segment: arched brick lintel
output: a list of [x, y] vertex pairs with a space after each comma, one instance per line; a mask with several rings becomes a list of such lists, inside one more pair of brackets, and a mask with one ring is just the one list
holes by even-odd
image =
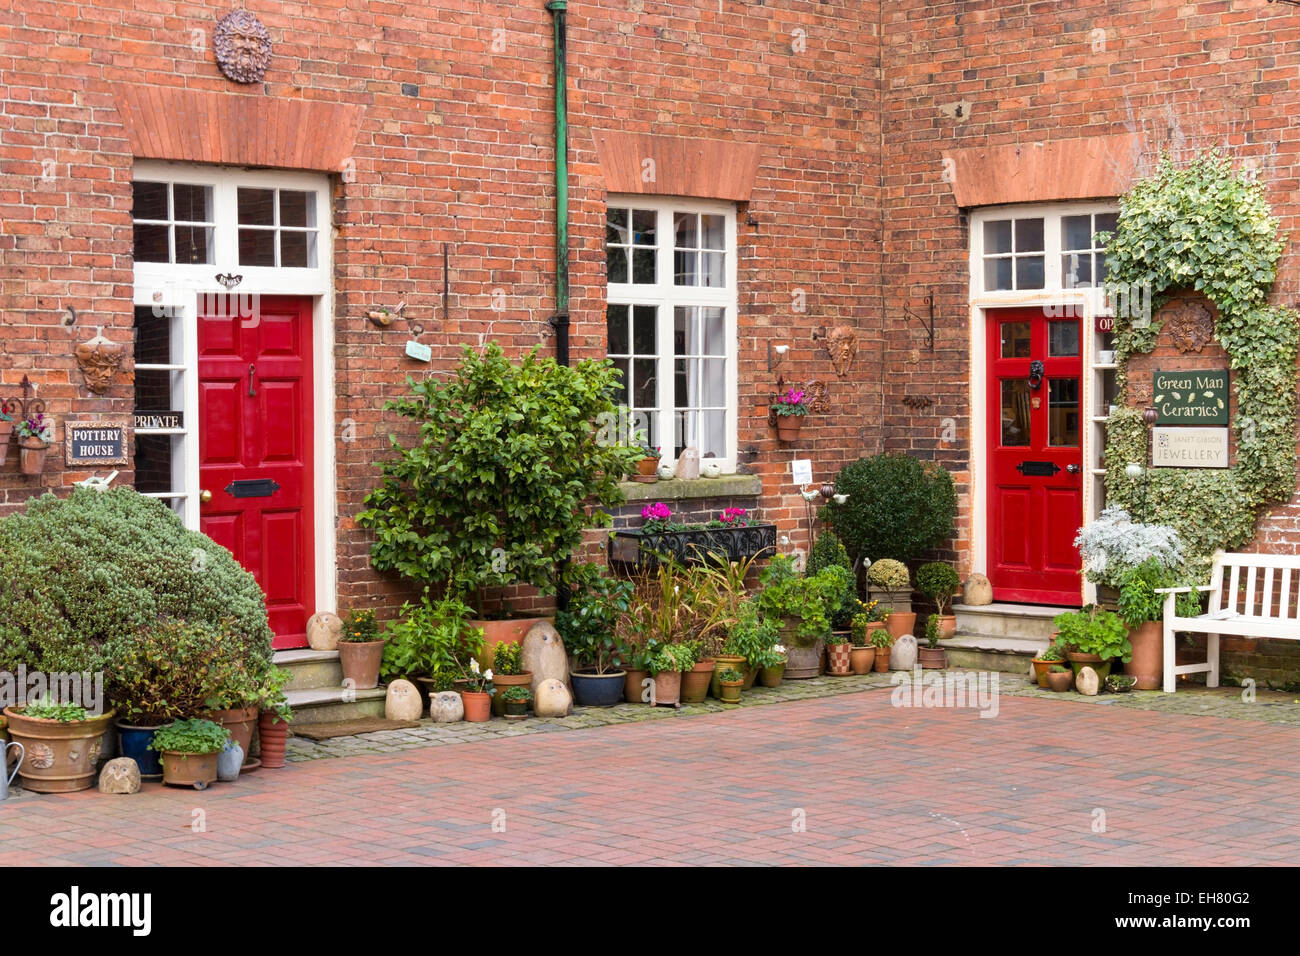
[[170, 90], [157, 87], [119, 86], [113, 91], [134, 158], [338, 172], [353, 152], [364, 106], [192, 90]]
[[614, 131], [596, 131], [594, 137], [600, 165], [609, 193], [682, 196], [745, 202], [750, 197], [761, 160], [761, 150], [758, 144]]
[[945, 178], [950, 182], [957, 204], [961, 208], [1031, 202], [1111, 198], [1125, 193], [1136, 177], [1142, 154], [1141, 139], [1133, 133], [1066, 140], [949, 150], [943, 152]]

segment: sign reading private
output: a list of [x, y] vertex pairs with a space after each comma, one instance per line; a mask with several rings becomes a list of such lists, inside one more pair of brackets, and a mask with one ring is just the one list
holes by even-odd
[[1229, 429], [1225, 427], [1163, 427], [1157, 426], [1153, 428], [1152, 449], [1152, 463], [1154, 467], [1199, 468], [1225, 469], [1229, 467]]
[[1153, 401], [1158, 413], [1157, 424], [1198, 425], [1227, 425], [1229, 421], [1229, 373], [1227, 369], [1158, 372], [1153, 373]]
[[133, 413], [134, 425], [135, 430], [178, 430], [184, 428], [184, 416], [182, 411], [160, 410], [137, 410]]
[[67, 466], [120, 464], [128, 464], [128, 443], [127, 426], [123, 423], [107, 422], [67, 421], [65, 425], [65, 457]]

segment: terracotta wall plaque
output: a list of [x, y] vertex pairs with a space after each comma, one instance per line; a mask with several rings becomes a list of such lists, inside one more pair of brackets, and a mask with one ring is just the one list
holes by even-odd
[[67, 467], [93, 465], [128, 464], [129, 432], [127, 424], [121, 421], [64, 421], [65, 441], [65, 463]]

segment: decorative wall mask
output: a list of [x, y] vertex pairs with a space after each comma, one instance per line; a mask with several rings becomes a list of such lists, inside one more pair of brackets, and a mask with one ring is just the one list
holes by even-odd
[[123, 361], [125, 349], [124, 345], [113, 343], [102, 335], [102, 330], [97, 330], [95, 337], [77, 346], [75, 350], [76, 359], [85, 379], [87, 387], [96, 394], [101, 394], [111, 388], [113, 377]]
[[1213, 317], [1211, 311], [1201, 302], [1180, 302], [1169, 307], [1169, 315], [1165, 327], [1168, 331], [1176, 348], [1182, 353], [1199, 352], [1213, 340]]
[[251, 84], [262, 80], [270, 63], [271, 55], [271, 39], [268, 31], [259, 19], [246, 11], [236, 9], [218, 20], [214, 32], [213, 41], [216, 63], [223, 74], [229, 79], [238, 83]]
[[858, 344], [856, 330], [849, 326], [838, 326], [831, 329], [827, 337], [827, 346], [835, 372], [841, 378], [846, 376], [851, 368], [858, 350]]

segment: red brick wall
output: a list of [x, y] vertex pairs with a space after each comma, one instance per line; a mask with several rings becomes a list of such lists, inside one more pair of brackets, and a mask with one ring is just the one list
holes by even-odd
[[[101, 0], [93, 4], [0, 0], [0, 88], [8, 128], [0, 131], [0, 310], [0, 396], [28, 372], [57, 418], [131, 410], [131, 375], [125, 370], [107, 395], [96, 399], [82, 386], [71, 349], [100, 325], [113, 341], [131, 340], [130, 149], [111, 87], [123, 83], [217, 91], [239, 96], [337, 101], [365, 107], [348, 177], [336, 177], [335, 226], [337, 426], [355, 421], [357, 441], [338, 444], [340, 604], [395, 605], [403, 590], [368, 567], [368, 541], [352, 524], [394, 422], [380, 410], [408, 373], [425, 368], [400, 357], [408, 325], [377, 331], [365, 320], [366, 309], [406, 302], [405, 317], [424, 326], [436, 373], [448, 369], [462, 345], [493, 338], [518, 352], [547, 339], [553, 306], [554, 176], [551, 19], [543, 4], [341, 2], [246, 4], [269, 27], [275, 51], [265, 82], [245, 89], [223, 79], [212, 61], [210, 29], [229, 3]], [[766, 513], [799, 534], [804, 513], [787, 476], [794, 453], [815, 458], [819, 482], [858, 454], [879, 448], [880, 148], [877, 19], [874, 4], [772, 0], [761, 5], [604, 0], [570, 5], [570, 62], [573, 358], [604, 354], [604, 187], [591, 134], [605, 128], [760, 142], [764, 155], [750, 202], [739, 211], [740, 457], [744, 468], [764, 477]], [[804, 430], [810, 441], [797, 449], [779, 448], [765, 415], [775, 376], [766, 370], [768, 339], [790, 343], [786, 379], [826, 379], [834, 411]], [[0, 472], [0, 507], [14, 508], [32, 494], [82, 478], [52, 453], [44, 477], [23, 480], [12, 460]], [[814, 329], [840, 324], [860, 326], [860, 361], [847, 379], [837, 379]], [[450, 244], [450, 309], [443, 315], [441, 245]], [[806, 293], [807, 312], [790, 310], [796, 288]], [[75, 329], [62, 325], [69, 305], [81, 316]], [[494, 289], [505, 294], [502, 311], [492, 310]]]
[[[967, 496], [971, 462], [969, 404], [968, 224], [955, 203], [940, 155], [947, 150], [1132, 133], [1139, 135], [1146, 169], [1164, 147], [1180, 158], [1214, 145], [1258, 165], [1270, 201], [1289, 240], [1273, 301], [1295, 305], [1300, 291], [1300, 138], [1293, 121], [1300, 112], [1300, 8], [1247, 0], [1177, 3], [1148, 0], [1121, 3], [1081, 0], [1065, 3], [907, 0], [882, 6], [884, 187], [883, 328], [885, 447], [939, 460], [955, 471]], [[1274, 550], [1300, 551], [1300, 497], [1264, 517], [1259, 544]], [[904, 316], [905, 305], [921, 315], [928, 291], [936, 293], [936, 349], [928, 353], [920, 325]], [[959, 524], [962, 572], [969, 568], [969, 519]], [[933, 396], [933, 406], [916, 412], [902, 403], [910, 395]], [[941, 442], [945, 418], [957, 425], [958, 442]]]

